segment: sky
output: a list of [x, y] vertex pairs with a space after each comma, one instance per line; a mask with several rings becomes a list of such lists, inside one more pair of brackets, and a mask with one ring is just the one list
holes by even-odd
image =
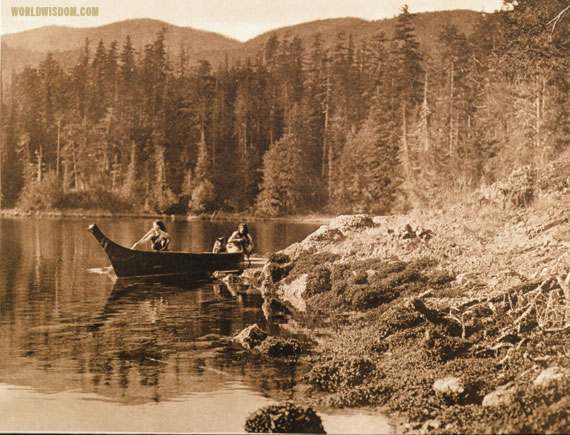
[[[154, 18], [179, 26], [188, 26], [198, 29], [212, 31], [244, 41], [272, 29], [320, 19], [342, 17], [353, 17], [375, 20], [397, 16], [402, 6], [407, 4], [411, 13], [438, 10], [469, 9], [477, 11], [493, 12], [501, 8], [502, 0], [1, 0], [1, 34], [12, 33], [48, 25], [63, 25], [75, 27], [92, 27], [132, 18]], [[82, 7], [98, 7], [98, 16], [13, 16], [12, 8], [30, 7], [76, 7], [78, 11]]]

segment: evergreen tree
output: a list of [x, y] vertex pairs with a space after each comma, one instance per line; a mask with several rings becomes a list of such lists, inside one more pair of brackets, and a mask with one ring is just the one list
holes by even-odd
[[311, 197], [311, 187], [306, 178], [305, 162], [301, 140], [293, 132], [288, 132], [281, 139], [270, 146], [263, 159], [263, 180], [260, 193], [258, 197], [256, 207], [260, 212], [271, 216], [295, 214], [305, 212], [308, 208]]

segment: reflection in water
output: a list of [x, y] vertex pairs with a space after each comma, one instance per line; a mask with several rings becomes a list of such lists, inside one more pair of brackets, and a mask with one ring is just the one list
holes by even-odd
[[[279, 334], [279, 326], [266, 323], [261, 308], [261, 296], [253, 292], [245, 292], [218, 282], [192, 282], [179, 278], [156, 281], [112, 280], [107, 275], [89, 272], [107, 266], [108, 262], [99, 245], [85, 229], [89, 222], [82, 220], [0, 219], [0, 243], [2, 250], [0, 261], [0, 366], [0, 431], [30, 430], [192, 432], [201, 431], [240, 432], [248, 414], [258, 408], [294, 396], [303, 367], [260, 358], [231, 343], [228, 339], [253, 322], [273, 334]], [[215, 237], [228, 234], [235, 225], [231, 223], [198, 222], [170, 222], [168, 226], [174, 249], [201, 251], [209, 250]], [[249, 225], [260, 254], [276, 251], [302, 238], [317, 227], [259, 223]], [[129, 247], [150, 223], [145, 220], [106, 220], [100, 226], [115, 240]]]

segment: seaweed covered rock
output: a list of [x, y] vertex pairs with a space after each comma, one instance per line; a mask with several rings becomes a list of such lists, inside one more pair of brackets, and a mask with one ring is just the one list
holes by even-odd
[[439, 362], [445, 362], [454, 359], [468, 349], [471, 343], [461, 338], [447, 335], [445, 330], [442, 327], [438, 326], [426, 330], [425, 337], [423, 344], [426, 355], [427, 357]]
[[343, 215], [339, 216], [332, 221], [328, 226], [329, 228], [334, 229], [338, 229], [344, 233], [350, 230], [358, 230], [366, 228], [373, 227], [374, 223], [373, 219], [367, 215], [363, 214], [359, 214], [357, 215]]
[[267, 333], [259, 328], [257, 324], [253, 324], [248, 326], [232, 339], [232, 341], [241, 345], [245, 348], [250, 350], [253, 349], [263, 342], [267, 337]]
[[346, 237], [339, 229], [335, 228], [330, 228], [327, 226], [323, 226], [308, 236], [305, 240], [311, 242], [337, 242], [342, 240]]
[[290, 402], [280, 405], [273, 405], [259, 409], [253, 414], [247, 418], [244, 428], [247, 433], [301, 433], [322, 434], [326, 433], [322, 424], [321, 418], [316, 414], [312, 408], [306, 408], [297, 406]]
[[326, 360], [315, 365], [305, 377], [307, 382], [320, 391], [335, 392], [344, 388], [358, 386], [362, 384], [368, 379], [375, 376], [376, 366], [370, 359], [359, 357], [351, 357], [347, 359], [332, 359]]
[[[390, 302], [400, 296], [415, 295], [421, 292], [429, 285], [435, 289], [444, 287], [452, 279], [449, 274], [442, 278], [442, 272], [434, 269], [436, 263], [428, 259], [420, 259], [409, 262], [372, 258], [350, 262], [337, 263], [325, 266], [315, 266], [308, 272], [307, 285], [307, 291], [304, 296], [312, 308], [327, 309], [345, 309], [361, 311], [369, 310]], [[329, 273], [322, 268], [328, 269]]]
[[264, 284], [277, 283], [282, 279], [287, 276], [293, 267], [293, 264], [290, 257], [282, 253], [276, 253], [271, 256], [263, 268]]
[[259, 352], [272, 358], [276, 358], [293, 361], [297, 360], [301, 352], [301, 347], [298, 341], [293, 339], [286, 339], [270, 336], [265, 339], [256, 349]]

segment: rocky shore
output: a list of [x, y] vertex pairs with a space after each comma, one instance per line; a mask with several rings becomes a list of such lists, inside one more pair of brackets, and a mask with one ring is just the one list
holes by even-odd
[[303, 406], [377, 407], [402, 416], [399, 433], [568, 433], [570, 429], [570, 232], [569, 179], [527, 203], [519, 204], [513, 195], [509, 204], [472, 199], [447, 210], [386, 217], [340, 216], [301, 241], [272, 256], [259, 279], [266, 315], [287, 323], [282, 327], [304, 332], [315, 343], [298, 355], [312, 367], [303, 377], [311, 388], [295, 401]]

